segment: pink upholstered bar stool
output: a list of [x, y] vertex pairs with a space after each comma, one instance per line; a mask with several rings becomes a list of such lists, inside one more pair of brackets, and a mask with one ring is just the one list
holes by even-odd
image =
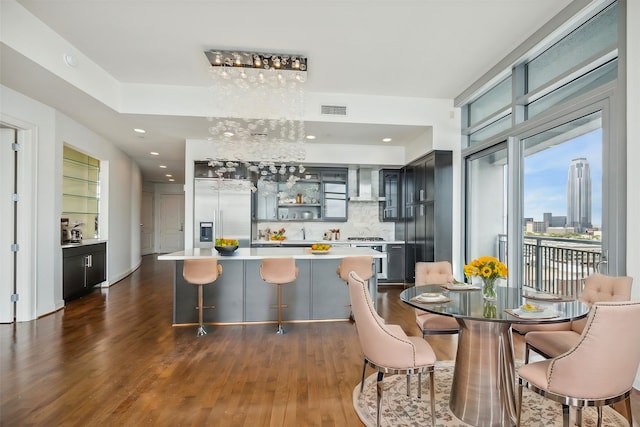
[[[215, 282], [222, 273], [222, 266], [218, 264], [216, 259], [188, 259], [184, 261], [183, 270], [183, 277], [186, 282], [198, 286], [198, 316], [199, 326], [197, 332], [197, 336], [202, 336], [207, 334], [203, 324], [203, 296], [203, 286]], [[216, 308], [213, 306], [209, 306], [205, 308]]]
[[337, 269], [337, 273], [340, 278], [348, 284], [349, 274], [351, 271], [355, 271], [358, 276], [363, 280], [369, 280], [373, 275], [373, 270], [372, 268], [373, 260], [371, 256], [355, 256], [343, 258]]
[[260, 274], [262, 279], [266, 282], [274, 284], [277, 286], [277, 307], [278, 325], [277, 334], [286, 334], [282, 326], [282, 291], [281, 286], [284, 284], [291, 283], [296, 280], [298, 273], [298, 269], [293, 258], [266, 258], [262, 260], [260, 268]]

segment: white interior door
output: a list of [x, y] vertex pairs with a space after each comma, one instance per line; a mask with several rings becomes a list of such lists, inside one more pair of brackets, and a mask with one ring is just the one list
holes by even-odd
[[159, 205], [159, 244], [158, 251], [162, 253], [166, 253], [184, 250], [184, 195], [180, 194], [164, 194], [160, 196]]
[[15, 141], [15, 129], [3, 128], [0, 131], [0, 217], [2, 221], [0, 228], [0, 323], [13, 323], [15, 315], [15, 303], [11, 301], [11, 296], [14, 292], [15, 270], [15, 255], [10, 248], [15, 241], [15, 204], [11, 196], [15, 191], [15, 153], [12, 149], [12, 145]]
[[140, 225], [141, 229], [141, 254], [144, 255], [150, 254], [154, 252], [154, 223], [153, 200], [153, 192], [143, 191], [142, 194], [141, 217], [141, 221]]

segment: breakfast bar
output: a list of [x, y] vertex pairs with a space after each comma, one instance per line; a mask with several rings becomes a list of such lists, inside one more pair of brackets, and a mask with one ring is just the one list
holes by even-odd
[[[294, 258], [299, 271], [296, 281], [282, 288], [283, 300], [287, 307], [283, 311], [283, 321], [292, 322], [345, 320], [349, 318], [350, 308], [348, 288], [335, 272], [343, 258], [351, 256], [371, 256], [373, 272], [377, 267], [377, 263], [383, 262], [387, 254], [365, 247], [334, 247], [326, 253], [314, 254], [309, 248], [289, 247], [272, 248], [240, 248], [228, 255], [219, 254], [215, 249], [196, 248], [158, 256], [159, 260], [174, 261], [174, 292], [173, 325], [195, 325], [199, 316], [196, 309], [197, 287], [186, 283], [182, 276], [183, 261], [188, 259], [207, 258], [216, 258], [223, 269], [222, 275], [212, 284], [204, 287], [204, 306], [213, 308], [204, 310], [204, 323], [209, 324], [271, 323], [276, 321], [277, 296], [275, 287], [263, 281], [260, 276], [260, 265], [263, 258]], [[369, 281], [369, 288], [374, 302], [377, 294], [377, 280], [375, 274]]]

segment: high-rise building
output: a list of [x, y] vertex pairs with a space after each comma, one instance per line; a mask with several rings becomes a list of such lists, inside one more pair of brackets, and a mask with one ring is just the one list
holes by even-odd
[[592, 226], [591, 221], [591, 181], [589, 164], [587, 158], [577, 158], [572, 160], [568, 171], [567, 188], [567, 225], [574, 227], [576, 232], [583, 232]]

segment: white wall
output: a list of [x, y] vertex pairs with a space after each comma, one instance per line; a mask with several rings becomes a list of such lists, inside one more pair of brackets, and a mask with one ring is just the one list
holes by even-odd
[[[107, 282], [112, 283], [124, 277], [135, 269], [141, 261], [139, 235], [141, 184], [141, 176], [138, 166], [110, 142], [57, 111], [6, 87], [0, 86], [0, 116], [5, 122], [27, 123], [33, 129], [32, 133], [37, 142], [37, 169], [31, 172], [36, 178], [36, 208], [35, 223], [30, 232], [35, 243], [32, 256], [35, 264], [35, 308], [31, 319], [51, 312], [62, 307], [62, 253], [60, 242], [59, 222], [62, 212], [62, 146], [67, 143], [88, 154], [101, 160], [103, 167], [107, 169], [102, 184], [102, 196], [109, 210], [101, 212], [102, 232], [101, 238], [108, 239], [108, 261]], [[6, 223], [0, 221], [0, 227], [9, 227]], [[25, 317], [17, 320], [30, 320]]]

